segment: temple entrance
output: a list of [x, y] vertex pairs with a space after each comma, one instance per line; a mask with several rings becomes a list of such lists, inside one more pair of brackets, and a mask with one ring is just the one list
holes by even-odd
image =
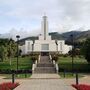
[[49, 52], [41, 52], [41, 56], [49, 56]]

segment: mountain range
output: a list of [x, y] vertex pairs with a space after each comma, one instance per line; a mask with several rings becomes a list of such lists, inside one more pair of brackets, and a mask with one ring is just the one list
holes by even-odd
[[[73, 39], [77, 42], [81, 42], [85, 40], [87, 39], [85, 38], [90, 38], [90, 30], [86, 30], [88, 31], [73, 31], [62, 33], [63, 34], [56, 32], [50, 32], [49, 35], [51, 35], [52, 39], [55, 40], [61, 40], [70, 41], [71, 39], [71, 35], [73, 35]], [[29, 36], [31, 37], [26, 37], [22, 39], [20, 39], [20, 43], [23, 44], [24, 44], [25, 40], [37, 40], [38, 38], [38, 36]], [[10, 37], [6, 37], [4, 34], [3, 36], [5, 37], [0, 37], [3, 38], [8, 38]], [[9, 36], [9, 34], [6, 35]], [[1, 35], [0, 34], [0, 36], [1, 36]]]
[[[86, 31], [74, 31], [66, 32], [61, 34], [57, 32], [52, 32], [48, 34], [51, 35], [52, 39], [55, 40], [64, 40], [68, 42], [71, 40], [71, 35], [73, 35], [73, 39], [77, 42], [81, 42], [85, 40], [87, 39], [85, 38], [90, 38], [90, 30]], [[31, 37], [27, 37], [20, 40], [20, 44], [21, 42], [23, 44], [25, 40], [37, 40], [39, 38], [37, 36], [33, 36]]]

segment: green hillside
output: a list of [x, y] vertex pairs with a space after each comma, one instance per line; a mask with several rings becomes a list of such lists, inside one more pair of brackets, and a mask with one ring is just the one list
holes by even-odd
[[[68, 42], [70, 42], [71, 38], [70, 35], [73, 34], [75, 42], [76, 41], [77, 42], [81, 42], [85, 40], [87, 39], [85, 38], [90, 38], [90, 30], [86, 31], [72, 31], [64, 33], [61, 34], [57, 32], [52, 32], [48, 34], [52, 36], [50, 37], [54, 40], [57, 40], [55, 39], [60, 40], [64, 40]], [[24, 44], [25, 42], [25, 40], [37, 40], [39, 38], [37, 36], [34, 36], [30, 37], [24, 38], [20, 40], [20, 44]]]

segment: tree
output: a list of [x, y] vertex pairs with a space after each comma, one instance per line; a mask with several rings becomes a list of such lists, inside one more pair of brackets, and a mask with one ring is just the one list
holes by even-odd
[[15, 56], [17, 49], [16, 48], [16, 44], [14, 40], [10, 39], [0, 39], [0, 57], [1, 61], [2, 61], [8, 57], [8, 58], [13, 57]]
[[8, 50], [7, 49], [8, 55], [7, 54], [8, 58], [16, 56], [15, 55], [17, 50], [16, 47], [17, 49], [15, 41], [11, 39], [10, 39], [7, 46]]
[[68, 53], [71, 57], [73, 51], [73, 55], [74, 56], [80, 56], [80, 49], [78, 48], [74, 48], [72, 52], [72, 50], [71, 49]]
[[0, 46], [0, 58], [1, 60], [0, 61], [3, 61], [5, 57], [5, 52], [6, 54], [5, 50], [6, 51], [4, 46]]
[[81, 52], [84, 56], [88, 63], [90, 63], [90, 38], [86, 39], [86, 40], [83, 44], [82, 49], [81, 47]]

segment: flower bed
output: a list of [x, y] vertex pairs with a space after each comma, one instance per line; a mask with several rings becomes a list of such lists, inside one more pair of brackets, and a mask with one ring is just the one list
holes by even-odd
[[81, 84], [77, 85], [73, 84], [72, 86], [78, 90], [90, 90], [90, 85]]
[[0, 90], [13, 90], [15, 88], [19, 85], [19, 83], [15, 83], [7, 82], [8, 83], [4, 83], [0, 84]]

